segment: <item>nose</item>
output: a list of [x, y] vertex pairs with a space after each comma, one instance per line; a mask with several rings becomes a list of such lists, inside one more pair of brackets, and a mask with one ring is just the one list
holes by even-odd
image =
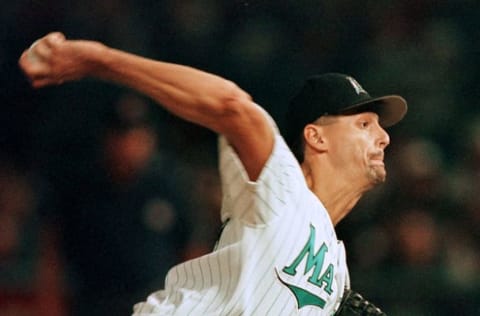
[[379, 125], [378, 126], [378, 136], [377, 140], [378, 144], [381, 149], [385, 149], [390, 143], [390, 137], [388, 133]]

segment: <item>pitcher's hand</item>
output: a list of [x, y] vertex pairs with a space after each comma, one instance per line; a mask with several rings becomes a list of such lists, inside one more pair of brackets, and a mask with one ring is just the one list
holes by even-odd
[[97, 42], [76, 40], [67, 40], [63, 34], [58, 32], [54, 32], [47, 35], [34, 42], [28, 49], [24, 51], [19, 60], [20, 67], [25, 74], [30, 80], [33, 87], [38, 88], [50, 85], [57, 85], [67, 81], [78, 80], [88, 75], [94, 64], [90, 62], [89, 57], [94, 50], [102, 49], [103, 45]]

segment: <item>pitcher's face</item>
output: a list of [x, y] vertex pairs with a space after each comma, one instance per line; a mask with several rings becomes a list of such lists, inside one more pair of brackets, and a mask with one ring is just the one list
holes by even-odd
[[345, 174], [354, 181], [366, 179], [370, 185], [374, 185], [385, 181], [386, 177], [386, 171], [384, 163], [384, 149], [388, 146], [390, 139], [386, 131], [380, 126], [377, 114], [372, 112], [358, 113], [360, 114], [338, 116], [335, 123], [329, 125], [326, 131], [329, 142], [329, 147], [328, 151], [332, 158], [332, 162], [337, 165], [342, 174]]

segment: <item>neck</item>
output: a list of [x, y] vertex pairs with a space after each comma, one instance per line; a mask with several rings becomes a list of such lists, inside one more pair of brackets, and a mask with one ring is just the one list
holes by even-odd
[[309, 188], [319, 199], [325, 207], [329, 215], [334, 226], [338, 224], [353, 208], [368, 189], [364, 186], [346, 179], [333, 170], [323, 169], [322, 170], [311, 168], [306, 164], [302, 164], [302, 169]]

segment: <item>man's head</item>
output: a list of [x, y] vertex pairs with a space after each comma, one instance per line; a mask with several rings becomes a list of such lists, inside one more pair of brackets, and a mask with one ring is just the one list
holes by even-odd
[[308, 78], [304, 85], [291, 101], [287, 112], [286, 121], [286, 128], [284, 132], [284, 136], [287, 143], [301, 164], [303, 160], [303, 131], [305, 126], [310, 123], [313, 123], [323, 116], [348, 115], [356, 114], [366, 112], [372, 112], [378, 114], [379, 124], [384, 128], [389, 127], [397, 123], [403, 118], [407, 111], [407, 105], [405, 100], [401, 96], [393, 95], [378, 97], [373, 97], [352, 77], [348, 75], [337, 73], [329, 73], [318, 75]]
[[145, 100], [136, 95], [128, 94], [120, 96], [112, 108], [112, 111], [107, 119], [107, 128], [103, 140], [103, 156], [106, 168], [112, 180], [119, 183], [121, 182], [126, 183], [135, 179], [149, 164], [156, 153], [157, 137], [153, 122], [149, 119], [149, 110], [148, 105]]
[[383, 151], [390, 141], [389, 136], [384, 129], [395, 124], [403, 118], [407, 110], [406, 102], [402, 97], [394, 95], [379, 97], [371, 97], [354, 78], [347, 75], [335, 73], [329, 73], [312, 77], [308, 79], [303, 87], [292, 100], [287, 115], [287, 124], [284, 137], [300, 163], [304, 162], [305, 156], [311, 153], [328, 153], [328, 160], [334, 169], [344, 173], [347, 179], [358, 179], [358, 173], [367, 174], [370, 183], [382, 182], [385, 178], [386, 174], [383, 162]]

